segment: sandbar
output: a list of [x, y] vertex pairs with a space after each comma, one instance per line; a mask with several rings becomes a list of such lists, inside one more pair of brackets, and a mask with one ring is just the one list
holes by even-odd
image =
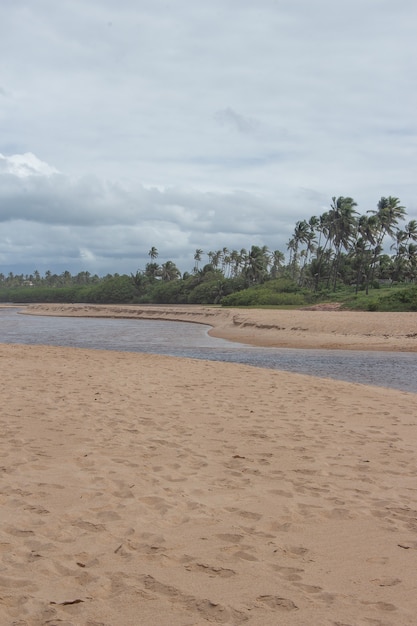
[[371, 350], [413, 352], [417, 352], [417, 312], [389, 313], [346, 311], [330, 305], [312, 310], [300, 309], [292, 310], [270, 309], [239, 309], [205, 306], [166, 306], [62, 304], [34, 304], [22, 309], [26, 313], [44, 315], [52, 315], [166, 320], [198, 323], [212, 326], [210, 334], [217, 337], [248, 344], [269, 347], [359, 350]]

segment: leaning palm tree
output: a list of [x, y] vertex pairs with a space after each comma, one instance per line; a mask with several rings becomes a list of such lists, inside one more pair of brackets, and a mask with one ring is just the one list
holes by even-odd
[[398, 198], [390, 196], [388, 197], [381, 197], [376, 210], [367, 211], [375, 216], [377, 225], [376, 230], [376, 241], [374, 249], [372, 264], [372, 270], [371, 281], [373, 280], [376, 263], [383, 250], [383, 242], [386, 235], [393, 238], [398, 227], [398, 222], [404, 219], [406, 214], [405, 207], [401, 206]]
[[309, 229], [309, 225], [306, 220], [302, 220], [297, 222], [295, 226], [294, 232], [291, 238], [287, 244], [287, 248], [290, 252], [290, 259], [289, 264], [291, 268], [292, 277], [294, 281], [299, 270], [299, 248], [300, 244], [306, 243], [308, 239]]

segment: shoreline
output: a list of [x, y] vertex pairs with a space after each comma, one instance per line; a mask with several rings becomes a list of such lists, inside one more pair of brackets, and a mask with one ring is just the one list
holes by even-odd
[[22, 313], [36, 315], [97, 317], [163, 320], [204, 324], [212, 327], [208, 333], [212, 336], [236, 342], [263, 347], [273, 347], [311, 349], [354, 350], [406, 352], [417, 352], [417, 312], [391, 313], [299, 309], [295, 310], [267, 309], [224, 309], [220, 307], [193, 305], [180, 306], [174, 305], [101, 305], [79, 304], [33, 304], [24, 306]]

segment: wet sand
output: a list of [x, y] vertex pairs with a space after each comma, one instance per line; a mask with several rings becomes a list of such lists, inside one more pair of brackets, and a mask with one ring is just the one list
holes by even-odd
[[[0, 345], [2, 388], [1, 431], [0, 624], [84, 626], [181, 626], [209, 624], [250, 625], [413, 626], [417, 612], [417, 443], [416, 394], [225, 363], [149, 355], [38, 346]], [[198, 321], [211, 324], [220, 337], [230, 328], [262, 336], [269, 329], [255, 327], [267, 323], [262, 311], [233, 312], [227, 321], [212, 323], [218, 309], [207, 309]], [[392, 336], [398, 341], [413, 328], [407, 314]], [[367, 336], [368, 328], [362, 327], [358, 337]], [[382, 338], [379, 326], [372, 337]]]

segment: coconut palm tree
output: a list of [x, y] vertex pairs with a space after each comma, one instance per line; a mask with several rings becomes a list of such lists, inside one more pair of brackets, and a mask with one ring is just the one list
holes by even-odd
[[289, 264], [291, 268], [292, 272], [292, 278], [295, 280], [299, 267], [298, 260], [299, 262], [299, 248], [300, 244], [304, 244], [308, 241], [308, 237], [310, 230], [307, 220], [297, 221], [292, 237], [287, 244], [287, 248], [290, 252], [290, 259]]
[[145, 270], [145, 274], [149, 279], [151, 281], [155, 281], [159, 276], [160, 278], [160, 273], [161, 269], [158, 263], [152, 262], [146, 264]]
[[376, 217], [376, 240], [373, 255], [371, 281], [374, 279], [375, 268], [378, 258], [383, 251], [383, 242], [386, 235], [395, 238], [395, 233], [398, 228], [398, 222], [404, 219], [406, 214], [405, 208], [400, 205], [400, 200], [392, 196], [387, 197], [381, 197], [377, 205], [377, 210], [367, 211]]
[[268, 265], [269, 261], [268, 248], [265, 246], [261, 247], [252, 245], [248, 256], [247, 265], [243, 270], [245, 278], [248, 284], [258, 284], [263, 282], [268, 272]]
[[212, 253], [212, 257], [211, 262], [214, 268], [217, 269], [219, 265], [222, 258], [222, 250], [218, 250], [214, 253]]
[[330, 223], [330, 240], [335, 252], [332, 269], [333, 277], [333, 288], [335, 291], [337, 282], [342, 250], [348, 250], [351, 243], [354, 238], [356, 230], [356, 219], [357, 211], [353, 208], [358, 205], [352, 198], [341, 196], [337, 198], [333, 196], [332, 200], [331, 209], [329, 213]]
[[331, 218], [329, 212], [325, 212], [318, 218], [319, 223], [316, 227], [319, 233], [319, 237], [316, 249], [316, 256], [314, 262], [312, 263], [313, 273], [315, 280], [315, 289], [318, 289], [322, 275], [323, 266], [327, 267], [329, 261], [331, 256], [331, 253], [328, 248], [330, 239], [331, 225]]
[[404, 228], [405, 231], [409, 240], [417, 241], [417, 220], [411, 220]]
[[161, 265], [160, 272], [161, 279], [164, 281], [170, 281], [175, 280], [179, 278], [181, 274], [174, 262], [168, 260]]
[[417, 245], [413, 243], [409, 243], [407, 247], [407, 251], [406, 252], [407, 256], [408, 268], [408, 274], [409, 280], [415, 282], [417, 279]]
[[[375, 246], [378, 228], [378, 222], [376, 216], [361, 215], [357, 221], [356, 241], [353, 245], [353, 252], [357, 251], [359, 257], [357, 260], [357, 264], [360, 268], [360, 280], [362, 283], [362, 278], [365, 278], [366, 291], [367, 295], [369, 291], [369, 283], [372, 270], [373, 255], [372, 251]], [[358, 284], [358, 280], [359, 276], [357, 274], [356, 291], [358, 291], [360, 284]]]
[[159, 255], [159, 253], [156, 247], [152, 246], [148, 253], [148, 255], [151, 259], [153, 262]]
[[271, 255], [271, 267], [270, 272], [271, 278], [276, 278], [282, 269], [284, 264], [285, 259], [285, 255], [279, 250], [274, 250]]
[[203, 253], [203, 250], [201, 249], [196, 249], [194, 255], [194, 262], [195, 260], [194, 271], [195, 273], [198, 272], [199, 266], [199, 262], [201, 261]]

